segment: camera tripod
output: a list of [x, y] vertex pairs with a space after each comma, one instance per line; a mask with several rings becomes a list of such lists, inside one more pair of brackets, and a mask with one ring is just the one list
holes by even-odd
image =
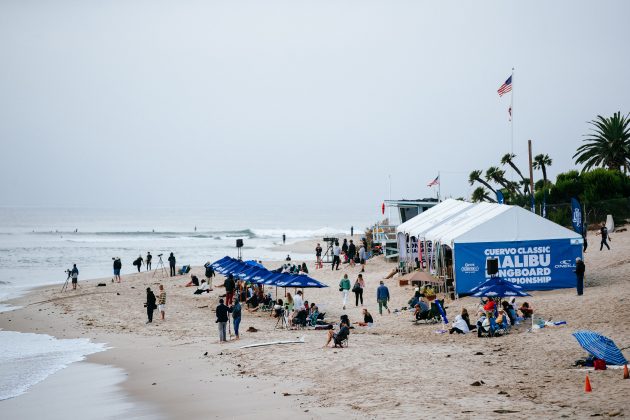
[[71, 278], [71, 273], [68, 269], [67, 271], [66, 269], [67, 277], [63, 286], [61, 290], [61, 292], [65, 292], [67, 289], [68, 284]]
[[164, 254], [159, 254], [158, 257], [159, 259], [156, 265], [156, 269], [154, 271], [153, 276], [154, 278], [157, 272], [157, 271], [161, 269], [162, 277], [165, 277], [166, 275], [166, 270], [163, 262], [162, 255]]

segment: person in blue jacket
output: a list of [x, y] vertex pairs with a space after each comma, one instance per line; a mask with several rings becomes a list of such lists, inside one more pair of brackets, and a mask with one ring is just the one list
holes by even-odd
[[383, 306], [386, 310], [387, 308], [388, 313], [391, 313], [387, 305], [388, 302], [390, 298], [389, 289], [385, 286], [383, 281], [380, 281], [380, 285], [377, 289], [377, 300], [379, 307], [379, 314], [382, 315], [382, 310]]

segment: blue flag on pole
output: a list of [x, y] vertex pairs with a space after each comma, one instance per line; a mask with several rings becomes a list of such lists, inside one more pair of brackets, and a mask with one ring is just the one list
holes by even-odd
[[504, 197], [501, 191], [499, 190], [497, 190], [496, 193], [497, 203], [500, 204], [504, 204]]
[[575, 198], [571, 198], [572, 212], [572, 223], [574, 231], [579, 234], [583, 235], [583, 226], [584, 228], [582, 208], [580, 202]]

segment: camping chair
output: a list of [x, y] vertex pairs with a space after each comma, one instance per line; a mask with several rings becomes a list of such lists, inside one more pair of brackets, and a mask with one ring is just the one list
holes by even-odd
[[334, 343], [334, 347], [347, 348], [348, 348], [349, 342], [349, 333], [345, 338], [341, 339], [338, 338], [336, 334], [333, 339]]
[[180, 268], [179, 273], [179, 275], [183, 275], [188, 273], [190, 270], [190, 265], [184, 265]]
[[493, 316], [493, 318], [490, 318], [490, 325], [493, 338], [494, 336], [503, 335], [507, 333], [502, 324], [501, 325], [497, 324], [496, 320]]
[[307, 312], [304, 310], [300, 310], [297, 314], [292, 320], [293, 325], [294, 325], [299, 328], [305, 328], [307, 324]]

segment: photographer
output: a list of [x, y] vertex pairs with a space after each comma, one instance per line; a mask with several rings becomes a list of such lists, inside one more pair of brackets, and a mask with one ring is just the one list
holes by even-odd
[[76, 265], [77, 264], [73, 264], [73, 267], [71, 271], [70, 270], [70, 274], [72, 281], [72, 286], [73, 290], [76, 290], [77, 285], [78, 281], [78, 277], [79, 271]]
[[149, 251], [148, 253], [147, 251], [146, 262], [146, 270], [149, 271], [151, 270], [151, 264], [152, 256]]
[[147, 293], [145, 306], [147, 310], [147, 314], [148, 318], [147, 324], [152, 323], [153, 315], [154, 310], [157, 308], [156, 303], [156, 298], [150, 287], [147, 287], [146, 291]]
[[172, 251], [168, 259], [170, 268], [170, 276], [175, 276], [176, 274], [176, 259]]
[[115, 262], [113, 262], [113, 268], [115, 279], [119, 284], [121, 281], [120, 270], [121, 272], [122, 264], [120, 257], [116, 257], [111, 259]]

